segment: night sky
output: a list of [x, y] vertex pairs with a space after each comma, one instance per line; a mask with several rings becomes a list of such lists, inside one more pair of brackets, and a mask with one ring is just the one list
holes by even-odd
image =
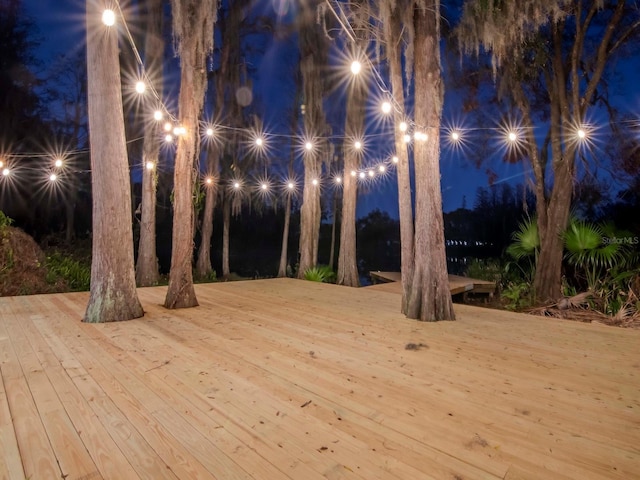
[[[469, 141], [464, 149], [453, 149], [443, 142], [441, 159], [442, 187], [444, 210], [450, 211], [460, 207], [465, 197], [467, 206], [472, 208], [478, 187], [486, 187], [489, 182], [488, 171], [492, 172], [492, 183], [508, 182], [512, 184], [526, 183], [532, 176], [526, 163], [511, 165], [503, 162], [501, 152], [496, 148], [495, 153], [489, 156], [480, 168], [476, 168], [466, 153], [474, 149], [473, 143]], [[290, 67], [292, 60], [295, 56], [295, 40], [272, 41], [264, 46], [264, 55], [254, 61], [257, 74], [254, 85], [254, 100], [264, 107], [265, 130], [272, 128], [275, 133], [291, 134], [286, 129], [289, 120], [283, 121], [292, 107], [290, 100], [292, 85], [283, 75]], [[71, 52], [84, 42], [84, 0], [23, 0], [28, 13], [36, 22], [42, 42], [38, 54], [46, 70], [50, 67], [59, 55]], [[376, 208], [386, 211], [393, 217], [397, 217], [397, 192], [395, 175], [390, 175], [383, 181], [361, 190], [358, 202], [358, 217]], [[612, 93], [614, 102], [632, 111], [640, 108], [640, 97], [636, 85], [640, 63], [637, 57], [633, 63], [617, 65], [616, 69], [623, 80], [621, 88]], [[446, 92], [443, 126], [465, 123], [458, 91], [448, 88]], [[366, 159], [380, 159], [391, 154], [392, 135], [388, 134], [389, 147], [385, 145], [367, 151]], [[277, 8], [268, 4], [259, 8], [267, 10]], [[279, 157], [288, 158], [288, 151], [280, 153]], [[333, 131], [340, 131], [342, 126], [337, 124]]]

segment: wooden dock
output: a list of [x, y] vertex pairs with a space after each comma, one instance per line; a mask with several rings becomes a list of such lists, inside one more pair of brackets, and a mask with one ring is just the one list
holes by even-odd
[[[448, 275], [450, 288], [452, 295], [471, 293], [487, 294], [492, 295], [495, 291], [497, 285], [493, 282], [454, 275]], [[376, 289], [384, 291], [395, 292], [401, 292], [400, 288], [401, 276], [401, 272], [393, 272], [371, 271], [370, 274], [375, 284]], [[397, 285], [387, 285], [391, 283]]]
[[399, 312], [399, 294], [368, 288], [357, 289], [290, 279], [196, 285], [200, 307], [170, 311], [162, 308], [166, 287], [139, 289], [146, 315], [142, 319], [112, 324], [81, 324], [88, 293], [0, 298], [0, 479], [178, 479], [269, 480], [290, 479], [431, 480], [638, 479], [640, 471], [640, 331], [542, 318], [455, 304], [456, 322], [422, 323], [405, 319]]

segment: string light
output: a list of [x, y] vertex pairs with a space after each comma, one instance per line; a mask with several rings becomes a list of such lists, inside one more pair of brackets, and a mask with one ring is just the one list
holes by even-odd
[[356, 60], [351, 63], [350, 69], [352, 73], [352, 74], [357, 75], [360, 73], [361, 73], [362, 68], [362, 64], [358, 61]]
[[55, 173], [51, 173], [49, 177], [49, 179], [51, 182], [55, 182], [58, 178], [58, 177]]
[[116, 20], [116, 16], [114, 11], [110, 9], [106, 9], [103, 13], [102, 16], [102, 20], [103, 24], [109, 27], [113, 26], [114, 25]]
[[214, 132], [213, 128], [209, 127], [210, 128], [207, 128], [205, 132], [208, 137], [209, 135], [209, 137], [213, 136]]
[[56, 158], [54, 162], [54, 166], [57, 168], [61, 168], [63, 165], [63, 160], [60, 158]]
[[357, 175], [357, 172], [354, 170], [351, 170], [350, 174], [353, 178], [354, 177]]
[[312, 181], [312, 185], [317, 186], [319, 182], [318, 181], [317, 179], [313, 179]]
[[391, 112], [392, 108], [391, 103], [387, 101], [384, 101], [381, 106], [381, 110], [384, 114], [388, 114]]
[[366, 175], [364, 171], [362, 171], [361, 173], [360, 171], [359, 177], [362, 179], [366, 178]]
[[6, 167], [4, 169], [3, 167], [2, 174], [3, 176], [8, 177], [10, 174], [10, 169]]
[[577, 135], [579, 139], [585, 139], [586, 137], [586, 131], [581, 128], [580, 127], [577, 131]]
[[213, 179], [212, 177], [208, 177], [205, 179], [205, 183], [208, 185], [212, 185], [213, 183]]
[[515, 142], [517, 139], [517, 134], [514, 132], [512, 131], [508, 133], [508, 140], [512, 142]]
[[402, 132], [406, 132], [408, 129], [408, 124], [406, 122], [402, 121], [399, 125], [399, 130]]
[[165, 132], [169, 132], [173, 130], [173, 126], [170, 122], [166, 122], [163, 127], [163, 128]]
[[305, 144], [305, 148], [307, 151], [311, 151], [313, 148], [313, 144], [311, 142], [307, 141]]
[[340, 176], [336, 176], [338, 177], [335, 177], [335, 182], [339, 184], [342, 182], [342, 178]]
[[354, 147], [356, 150], [360, 150], [362, 147], [362, 142], [360, 141], [355, 141], [354, 143]]
[[153, 116], [156, 121], [160, 121], [163, 119], [163, 115], [162, 111], [158, 110], [157, 109], [154, 113], [154, 116]]
[[146, 84], [142, 81], [141, 80], [136, 82], [135, 87], [136, 92], [140, 94], [144, 94], [146, 90]]
[[384, 173], [386, 171], [386, 167], [384, 165], [380, 165], [378, 168], [378, 169], [380, 173]]
[[399, 158], [397, 156], [393, 156], [392, 158], [392, 162], [395, 164], [397, 164], [399, 162]]
[[406, 133], [403, 137], [404, 142], [407, 143], [411, 142], [411, 136], [407, 134]]
[[173, 141], [173, 136], [170, 134], [166, 134], [164, 138], [166, 143], [172, 143]]
[[451, 134], [451, 139], [454, 141], [458, 141], [460, 139], [460, 135], [457, 131], [453, 131]]
[[287, 183], [287, 187], [289, 190], [293, 190], [295, 188], [295, 184], [293, 182], [289, 182]]
[[155, 167], [155, 163], [151, 161], [147, 161], [145, 165], [146, 169], [149, 170], [153, 170]]

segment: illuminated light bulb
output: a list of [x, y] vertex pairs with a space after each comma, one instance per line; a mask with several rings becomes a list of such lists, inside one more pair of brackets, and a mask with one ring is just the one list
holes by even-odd
[[351, 64], [350, 69], [352, 73], [352, 74], [357, 75], [361, 72], [362, 68], [362, 66], [360, 62], [358, 61], [353, 61]]
[[142, 94], [146, 91], [146, 84], [142, 81], [138, 81], [137, 83], [136, 81], [135, 89], [137, 93]]
[[422, 132], [415, 132], [414, 135], [414, 139], [418, 141], [425, 141], [428, 139], [428, 135]]
[[384, 165], [380, 165], [378, 169], [380, 173], [384, 173], [386, 170], [386, 169]]
[[156, 110], [153, 116], [156, 121], [159, 121], [163, 119], [163, 114], [160, 110]]
[[240, 187], [240, 183], [238, 182], [234, 182], [233, 186], [235, 190], [236, 189], [239, 189]]
[[340, 178], [339, 176], [335, 178], [335, 182], [339, 184], [340, 183], [342, 182], [341, 176]]
[[362, 147], [362, 143], [360, 141], [356, 141], [354, 144], [354, 147], [356, 150], [360, 150]]
[[405, 134], [403, 138], [403, 139], [405, 143], [409, 143], [411, 140], [411, 136], [407, 134]]
[[290, 190], [294, 189], [295, 185], [294, 186], [293, 182], [289, 182], [287, 185], [287, 186]]
[[170, 132], [173, 128], [172, 124], [170, 122], [166, 122], [163, 127], [166, 132]]
[[7, 176], [9, 176], [10, 172], [9, 168], [7, 168], [5, 167], [2, 171], [2, 175], [6, 177]]
[[182, 126], [178, 126], [173, 129], [173, 131], [174, 135], [178, 136], [187, 134], [186, 133], [186, 128]]
[[381, 108], [382, 112], [385, 114], [389, 114], [391, 111], [392, 107], [390, 103], [391, 102], [386, 101], [382, 103]]
[[357, 175], [357, 172], [354, 170], [351, 170], [350, 174], [353, 178], [354, 177]]
[[305, 144], [305, 148], [308, 152], [309, 151], [313, 149], [313, 144], [310, 142], [306, 142]]
[[213, 183], [213, 179], [211, 177], [207, 177], [205, 181], [207, 185], [212, 185]]
[[49, 180], [52, 182], [56, 181], [58, 177], [57, 176], [55, 173], [52, 173], [51, 175], [50, 173]]
[[509, 132], [508, 137], [509, 141], [511, 141], [513, 142], [517, 140], [517, 136], [515, 132]]
[[312, 182], [313, 185], [316, 186], [318, 185], [318, 181], [317, 179], [313, 179]]
[[454, 131], [454, 132], [451, 133], [451, 136], [452, 140], [457, 141], [461, 138], [460, 137], [459, 133]]
[[373, 170], [369, 170], [368, 173], [369, 177], [373, 177], [375, 174]]
[[171, 134], [167, 134], [165, 137], [165, 141], [168, 143], [174, 142], [173, 141], [173, 136]]
[[393, 156], [392, 158], [392, 162], [395, 164], [397, 164], [399, 162], [399, 158], [397, 156]]
[[264, 184], [261, 184], [261, 189], [266, 191], [268, 189], [268, 185], [266, 183], [262, 183]]
[[365, 172], [360, 172], [359, 177], [362, 179], [364, 179], [366, 176]]
[[262, 138], [257, 138], [255, 141], [256, 145], [258, 146], [262, 146], [264, 142]]
[[213, 136], [214, 132], [215, 131], [211, 128], [207, 128], [206, 131], [206, 135], [210, 137], [211, 136]]
[[582, 129], [578, 129], [577, 132], [577, 136], [581, 139], [582, 139], [586, 138], [586, 132]]
[[402, 132], [406, 132], [408, 128], [408, 124], [404, 121], [399, 124], [399, 130]]
[[153, 170], [155, 166], [155, 163], [151, 161], [147, 161], [145, 165], [146, 169], [149, 170]]
[[102, 17], [102, 22], [107, 26], [112, 26], [114, 25], [116, 20], [116, 16], [114, 11], [109, 9], [107, 9], [103, 12]]
[[63, 165], [63, 160], [59, 158], [54, 160], [54, 165], [56, 168], [61, 168]]

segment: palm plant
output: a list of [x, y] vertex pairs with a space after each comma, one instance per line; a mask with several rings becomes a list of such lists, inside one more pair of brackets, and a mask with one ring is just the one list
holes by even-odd
[[573, 219], [563, 236], [567, 262], [583, 272], [589, 290], [595, 291], [601, 275], [604, 269], [612, 269], [616, 267], [623, 267], [626, 262], [629, 251], [626, 245], [613, 242], [607, 242], [604, 238], [615, 238], [616, 234], [614, 227], [610, 225], [599, 225], [581, 220]]
[[[517, 261], [511, 262], [507, 264], [507, 271], [511, 265], [517, 265], [522, 272], [525, 278], [531, 281], [534, 277], [540, 248], [540, 240], [537, 219], [534, 217], [527, 219], [519, 224], [517, 231], [513, 233], [512, 238], [515, 241], [507, 248], [506, 252]], [[525, 269], [518, 262], [524, 259], [528, 260]]]

